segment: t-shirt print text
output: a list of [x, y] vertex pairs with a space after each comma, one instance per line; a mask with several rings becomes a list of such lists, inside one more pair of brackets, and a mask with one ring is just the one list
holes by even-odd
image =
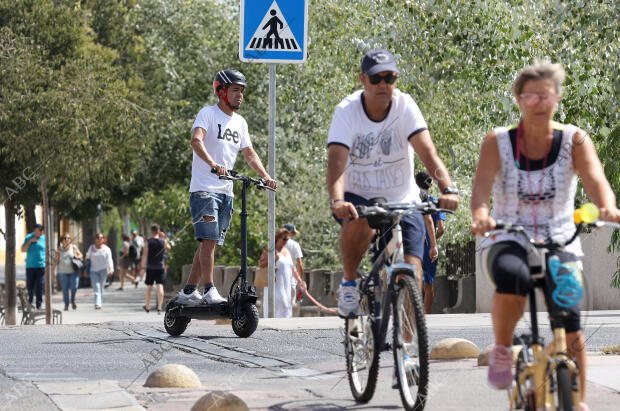
[[[403, 147], [403, 143], [399, 139], [395, 138], [391, 129], [385, 129], [377, 133], [373, 132], [363, 135], [357, 135], [354, 137], [352, 146], [350, 152], [350, 163], [357, 165], [369, 165], [369, 163], [364, 164], [363, 160], [370, 159], [371, 152], [379, 145], [380, 150], [376, 150], [375, 155], [376, 160], [381, 160], [381, 155], [388, 156], [392, 153], [398, 153]], [[386, 163], [390, 163], [390, 161], [384, 161]]]
[[222, 125], [218, 123], [218, 132], [217, 139], [223, 139], [221, 140], [231, 141], [237, 144], [239, 143], [240, 139], [239, 133], [235, 130], [236, 131], [232, 131], [228, 128], [227, 127], [222, 135]]

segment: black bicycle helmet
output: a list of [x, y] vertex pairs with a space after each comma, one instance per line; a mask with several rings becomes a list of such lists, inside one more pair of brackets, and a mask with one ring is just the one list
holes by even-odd
[[247, 87], [246, 77], [240, 72], [236, 70], [230, 69], [226, 69], [218, 72], [215, 76], [213, 83], [214, 92], [218, 97], [220, 96], [219, 91], [221, 87], [227, 87], [232, 84], [237, 84], [242, 86]]

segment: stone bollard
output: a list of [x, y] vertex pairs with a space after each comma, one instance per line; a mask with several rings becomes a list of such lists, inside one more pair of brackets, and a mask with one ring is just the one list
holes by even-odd
[[222, 291], [225, 293], [219, 292], [225, 298], [227, 297], [231, 286], [233, 282], [236, 278], [240, 270], [240, 266], [233, 266], [229, 267], [225, 267], [223, 271]]
[[214, 266], [213, 270], [214, 280], [214, 284], [220, 293], [220, 295], [225, 296], [222, 292], [222, 290], [226, 288], [226, 294], [228, 293], [228, 289], [227, 289], [223, 279], [225, 266], [217, 265], [218, 266]]
[[[319, 302], [324, 305], [328, 306], [333, 304], [331, 300], [330, 290], [331, 284], [331, 271], [323, 269], [310, 270], [308, 288], [309, 293]], [[314, 304], [307, 298], [302, 301], [302, 306], [311, 306]]]
[[213, 391], [201, 397], [191, 408], [191, 411], [212, 411], [216, 410], [221, 411], [245, 411], [249, 409], [243, 400], [231, 393], [223, 391]]
[[447, 338], [440, 341], [433, 347], [430, 355], [430, 359], [449, 359], [472, 358], [477, 358], [480, 354], [480, 349], [472, 342], [468, 340], [459, 338]]
[[247, 281], [250, 286], [253, 286], [254, 284], [255, 272], [256, 274], [257, 267], [253, 266], [249, 266], [247, 270]]
[[187, 388], [194, 388], [201, 387], [201, 383], [194, 371], [184, 365], [178, 364], [168, 364], [158, 368], [149, 375], [144, 385], [146, 387], [164, 387]]
[[186, 284], [191, 272], [192, 264], [185, 264], [187, 265], [183, 265], [181, 269], [182, 273], [180, 284], [181, 287], [184, 287]]
[[475, 312], [476, 306], [476, 280], [475, 276], [469, 276], [471, 277], [460, 278], [457, 283], [458, 285], [456, 303], [451, 307], [446, 307], [442, 310], [446, 313], [471, 313]]
[[330, 303], [327, 307], [336, 306], [338, 301], [338, 291], [344, 277], [344, 271], [336, 271], [332, 272], [330, 280]]

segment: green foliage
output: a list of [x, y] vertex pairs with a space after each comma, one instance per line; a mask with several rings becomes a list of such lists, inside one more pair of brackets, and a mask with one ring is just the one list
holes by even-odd
[[[240, 113], [247, 119], [254, 147], [265, 164], [267, 160], [268, 65], [238, 61], [238, 3], [215, 0], [84, 0], [78, 2], [43, 0], [0, 1], [0, 93], [0, 160], [3, 164], [2, 187], [8, 187], [29, 163], [54, 159], [40, 172], [49, 175], [54, 201], [78, 214], [100, 200], [126, 205], [146, 192], [137, 202], [138, 214], [178, 233], [176, 261], [189, 264], [196, 245], [189, 217], [187, 188], [192, 154], [189, 142], [191, 124], [200, 108], [217, 102], [210, 86], [215, 73], [222, 68], [236, 68], [247, 74], [248, 86]], [[340, 267], [338, 247], [339, 227], [331, 217], [325, 188], [326, 138], [333, 110], [342, 98], [360, 87], [357, 77], [361, 56], [373, 46], [393, 50], [402, 72], [397, 87], [411, 94], [423, 112], [437, 149], [464, 195], [457, 215], [448, 218], [443, 243], [465, 244], [472, 239], [468, 207], [474, 170], [483, 136], [494, 127], [514, 123], [519, 115], [510, 90], [517, 71], [540, 57], [563, 63], [568, 73], [563, 97], [556, 120], [580, 126], [592, 135], [614, 191], [619, 191], [618, 138], [611, 130], [618, 127], [620, 80], [620, 38], [617, 25], [618, 3], [611, 0], [564, 2], [556, 0], [487, 1], [443, 1], [315, 0], [310, 2], [309, 57], [305, 64], [282, 64], [277, 66], [276, 178], [281, 182], [277, 197], [277, 225], [293, 221], [301, 232], [299, 239], [309, 268]], [[250, 189], [248, 197], [250, 258], [257, 258], [267, 241], [267, 197]], [[224, 247], [218, 247], [217, 263], [238, 262], [239, 218], [235, 216]], [[235, 167], [241, 172], [252, 174], [241, 159]], [[62, 147], [64, 152], [47, 158], [52, 147]], [[55, 138], [48, 141], [35, 130], [44, 130]], [[617, 253], [618, 233], [614, 233], [613, 251]], [[27, 201], [27, 188], [19, 192]]]
[[140, 135], [141, 124], [147, 113], [128, 99], [129, 91], [118, 70], [112, 66], [117, 54], [114, 50], [92, 43], [88, 37], [82, 11], [71, 2], [66, 1], [24, 0], [17, 3], [4, 1], [0, 3], [2, 14], [0, 38], [3, 55], [0, 107], [0, 126], [2, 130], [0, 155], [7, 170], [6, 177], [23, 175], [25, 170], [33, 170], [26, 185], [18, 193], [33, 193], [29, 198], [15, 197], [18, 201], [35, 200], [40, 180], [47, 178], [51, 200], [57, 209], [78, 218], [94, 213], [94, 208], [83, 208], [109, 199], [114, 187], [120, 184], [145, 149], [145, 141]]

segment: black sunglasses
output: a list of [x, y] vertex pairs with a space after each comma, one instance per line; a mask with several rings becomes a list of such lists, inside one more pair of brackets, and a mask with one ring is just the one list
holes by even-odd
[[386, 84], [390, 85], [395, 83], [398, 78], [398, 75], [395, 75], [391, 73], [388, 74], [383, 76], [382, 76], [378, 74], [370, 75], [368, 75], [368, 78], [371, 84], [375, 85], [379, 84], [382, 80], [384, 80]]

